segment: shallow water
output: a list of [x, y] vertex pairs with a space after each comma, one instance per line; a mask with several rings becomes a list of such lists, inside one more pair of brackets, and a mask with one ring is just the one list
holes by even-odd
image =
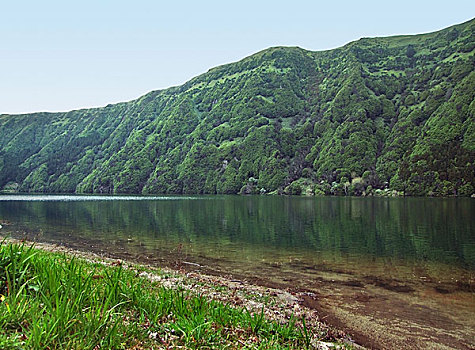
[[475, 199], [395, 198], [321, 198], [253, 196], [249, 197], [229, 196], [156, 197], [130, 196], [33, 196], [9, 195], [0, 197], [0, 222], [3, 227], [0, 232], [42, 241], [59, 243], [73, 247], [125, 258], [225, 275], [306, 293], [304, 304], [319, 309], [328, 321], [346, 329], [357, 339], [376, 348], [393, 348], [395, 344], [408, 348], [469, 348], [475, 345], [475, 323], [472, 319], [475, 309], [474, 277], [475, 265]]

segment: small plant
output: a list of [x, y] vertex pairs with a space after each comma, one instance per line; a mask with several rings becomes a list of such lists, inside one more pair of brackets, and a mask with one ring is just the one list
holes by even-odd
[[248, 320], [248, 322], [252, 331], [254, 334], [258, 334], [258, 333], [262, 326], [264, 319], [264, 307], [262, 307], [261, 312], [257, 314], [251, 314], [246, 308], [246, 313]]
[[311, 341], [311, 340], [308, 328], [307, 328], [305, 320], [305, 317], [302, 317], [302, 327], [300, 331], [301, 332], [301, 336], [303, 337], [305, 342], [306, 348], [309, 348]]

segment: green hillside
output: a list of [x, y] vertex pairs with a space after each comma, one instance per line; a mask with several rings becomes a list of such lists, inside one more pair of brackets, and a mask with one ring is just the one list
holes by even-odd
[[363, 195], [387, 188], [411, 195], [472, 195], [475, 187], [475, 20], [429, 34], [380, 38], [364, 38], [334, 50], [313, 52], [291, 47], [270, 48], [237, 62], [212, 69], [181, 86], [152, 92], [134, 101], [64, 113], [40, 113], [0, 116], [0, 188], [30, 192], [123, 193], [266, 193]]

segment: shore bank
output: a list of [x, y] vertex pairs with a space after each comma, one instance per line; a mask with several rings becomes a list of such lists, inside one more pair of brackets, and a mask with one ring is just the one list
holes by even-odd
[[[299, 348], [307, 346], [318, 349], [335, 348], [362, 348], [356, 344], [344, 333], [324, 323], [316, 311], [304, 306], [305, 300], [302, 295], [296, 295], [284, 290], [256, 285], [245, 281], [228, 279], [221, 276], [214, 276], [193, 272], [188, 272], [184, 269], [159, 268], [122, 260], [112, 259], [92, 253], [80, 251], [53, 244], [34, 243], [34, 248], [47, 253], [41, 253], [49, 255], [52, 262], [60, 256], [67, 260], [73, 258], [81, 260], [89, 267], [100, 265], [106, 270], [105, 275], [116, 269], [122, 269], [133, 275], [134, 283], [145, 283], [155, 290], [163, 289], [174, 292], [185, 293], [190, 296], [204, 299], [207, 303], [216, 302], [228, 309], [236, 310], [237, 313], [247, 314], [249, 319], [259, 323], [259, 328], [265, 328], [261, 323], [267, 323], [273, 330], [268, 334], [250, 331], [244, 327], [227, 326], [226, 339], [217, 347], [222, 348], [223, 344], [230, 348], [272, 348], [276, 346], [284, 348]], [[146, 343], [154, 344], [155, 348], [167, 348], [167, 346], [183, 346], [190, 348], [203, 344], [188, 337], [185, 342], [186, 334], [175, 331], [168, 334], [159, 331], [147, 330]], [[279, 338], [278, 327], [292, 327], [293, 335], [287, 339]], [[30, 246], [32, 242], [23, 242], [9, 238], [3, 243]], [[135, 344], [128, 344], [122, 348], [132, 348], [137, 349], [144, 348], [143, 340], [138, 340]], [[128, 322], [137, 322], [142, 324], [143, 320], [136, 320], [132, 318]], [[104, 273], [95, 273], [95, 276], [104, 276]], [[208, 325], [209, 321], [203, 320], [203, 324]], [[155, 342], [155, 338], [161, 338], [160, 342]], [[162, 339], [167, 339], [167, 344], [163, 343]], [[101, 277], [95, 277], [100, 283]], [[201, 327], [198, 323], [195, 328]]]

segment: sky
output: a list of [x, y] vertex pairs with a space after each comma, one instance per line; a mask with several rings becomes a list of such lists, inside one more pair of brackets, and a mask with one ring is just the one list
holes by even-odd
[[44, 111], [65, 111], [82, 108], [102, 106], [112, 103], [134, 99], [150, 91], [179, 85], [215, 66], [236, 61], [268, 47], [277, 46], [296, 46], [315, 51], [335, 48], [362, 37], [370, 37], [430, 32], [475, 18], [475, 0], [429, 1], [400, 0], [396, 1], [320, 1], [316, 0], [270, 1], [247, 0], [233, 1], [182, 1], [138, 0], [130, 1], [114, 0], [48, 1], [0, 0], [0, 114], [13, 114]]

